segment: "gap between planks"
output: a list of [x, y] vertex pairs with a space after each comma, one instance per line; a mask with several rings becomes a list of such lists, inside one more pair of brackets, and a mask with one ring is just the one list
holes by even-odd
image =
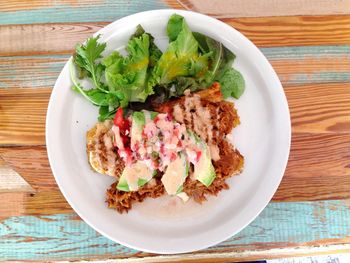
[[[350, 16], [292, 16], [290, 17], [241, 18], [229, 19], [223, 19], [223, 21], [238, 30], [251, 40], [258, 47], [307, 45], [331, 45], [348, 44], [350, 41]], [[94, 33], [109, 23], [107, 22], [82, 22], [80, 23], [65, 23], [17, 25], [0, 25], [0, 33], [2, 40], [0, 43], [0, 56], [7, 56], [30, 55], [43, 54], [72, 54], [76, 44], [84, 41]]]

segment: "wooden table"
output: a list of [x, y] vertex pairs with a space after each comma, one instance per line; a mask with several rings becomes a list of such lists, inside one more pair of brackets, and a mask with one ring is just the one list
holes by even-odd
[[[269, 258], [350, 251], [350, 14], [350, 1], [296, 0], [274, 1], [213, 0], [173, 1], [73, 0], [33, 0], [29, 1], [12, 0], [0, 2], [0, 199], [0, 260], [36, 261], [61, 260], [87, 260], [128, 259], [127, 262], [159, 262], [196, 260], [203, 262]], [[243, 33], [257, 45], [273, 65], [283, 84], [289, 103], [292, 120], [292, 146], [288, 167], [282, 182], [272, 201], [256, 220], [237, 235], [214, 247], [191, 254], [168, 256], [160, 256], [133, 250], [115, 243], [99, 235], [77, 216], [61, 194], [52, 175], [47, 158], [45, 144], [45, 114], [52, 87], [65, 62], [72, 53], [76, 43], [84, 40], [93, 33], [109, 23], [123, 16], [140, 11], [168, 7], [190, 9], [215, 16]]]

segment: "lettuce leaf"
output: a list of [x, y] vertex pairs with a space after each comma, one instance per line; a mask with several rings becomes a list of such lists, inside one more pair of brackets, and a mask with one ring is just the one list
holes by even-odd
[[177, 77], [200, 75], [207, 67], [207, 61], [206, 57], [201, 57], [198, 51], [198, 43], [194, 37], [183, 17], [175, 14], [170, 17], [167, 27], [167, 31], [170, 42], [166, 50], [159, 59], [154, 69], [150, 78], [150, 86], [169, 84]]
[[106, 82], [110, 90], [123, 92], [129, 101], [137, 101], [144, 102], [148, 95], [153, 94], [153, 90], [146, 85], [147, 75], [147, 71], [149, 63], [149, 56], [150, 38], [148, 33], [144, 33], [138, 37], [134, 37], [130, 39], [126, 48], [128, 55], [127, 57], [123, 57], [119, 52], [115, 51], [105, 58], [102, 63], [105, 67], [105, 74]]

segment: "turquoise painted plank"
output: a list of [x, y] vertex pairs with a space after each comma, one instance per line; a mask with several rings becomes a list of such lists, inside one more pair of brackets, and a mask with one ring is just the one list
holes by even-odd
[[49, 87], [53, 87], [56, 80], [59, 74], [70, 55], [40, 55], [36, 56], [22, 56], [0, 57], [0, 88], [30, 88]]
[[138, 12], [156, 9], [168, 8], [169, 7], [160, 0], [149, 0], [145, 1], [141, 0], [134, 0], [130, 1], [126, 0], [121, 0], [117, 1], [113, 0], [108, 0], [106, 1], [94, 1], [81, 3], [76, 5], [62, 5], [58, 3], [55, 4], [55, 1], [51, 1], [52, 6], [43, 8], [25, 10], [1, 12], [0, 15], [0, 25], [11, 24], [23, 24], [67, 22], [86, 22], [113, 21], [125, 16]]
[[[313, 73], [291, 72], [286, 73], [280, 72], [279, 76], [284, 86], [293, 85], [319, 83], [344, 82], [350, 82], [350, 70], [346, 71], [337, 70], [335, 64], [332, 64], [332, 59], [350, 59], [350, 45], [344, 45], [342, 46], [304, 46], [276, 48], [261, 48], [261, 50], [270, 61], [293, 60], [293, 62], [300, 60], [299, 66], [303, 64], [303, 60], [308, 59], [308, 64], [313, 63], [317, 64], [319, 60], [328, 60], [330, 68], [326, 70], [318, 71]], [[36, 56], [28, 56], [0, 57], [0, 88], [23, 87], [30, 87], [34, 88], [45, 87], [53, 87], [59, 73], [70, 55], [38, 55]], [[294, 66], [294, 70], [297, 71], [297, 66]], [[336, 60], [334, 63], [338, 63]]]
[[[37, 260], [60, 259], [77, 259], [105, 255], [111, 255], [123, 257], [133, 256], [137, 251], [127, 248], [99, 235], [83, 221], [77, 220], [75, 214], [57, 214], [55, 215], [37, 217], [31, 216], [12, 217], [2, 221], [0, 225], [0, 260]], [[316, 241], [322, 239], [341, 239], [350, 237], [350, 200], [336, 200], [332, 201], [275, 203], [270, 203], [257, 219], [238, 234], [226, 241], [210, 249], [218, 251], [232, 247], [253, 244], [268, 245], [268, 243], [300, 243]]]
[[282, 47], [260, 48], [260, 49], [269, 60], [277, 60], [288, 59], [286, 60], [295, 59], [315, 59], [334, 58], [332, 59], [339, 58], [350, 58], [350, 45], [330, 45], [326, 46], [296, 46]]

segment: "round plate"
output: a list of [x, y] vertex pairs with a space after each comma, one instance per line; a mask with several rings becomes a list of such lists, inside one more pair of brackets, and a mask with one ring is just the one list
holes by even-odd
[[97, 121], [98, 109], [72, 90], [67, 63], [64, 67], [57, 80], [50, 99], [46, 123], [46, 140], [49, 159], [54, 176], [62, 192], [69, 203], [82, 219], [97, 231], [118, 243], [143, 251], [158, 253], [176, 253], [189, 252], [213, 246], [237, 233], [250, 223], [263, 209], [268, 203], [277, 189], [285, 170], [289, 153], [291, 132], [289, 110], [282, 86], [273, 68], [256, 46], [240, 33], [231, 27], [213, 18], [193, 12], [176, 10], [156, 10], [131, 15], [112, 23], [95, 34], [101, 34], [101, 40], [107, 42], [106, 54], [115, 49], [122, 50], [139, 23], [156, 38], [156, 43], [163, 49], [168, 45], [165, 29], [169, 18], [174, 12], [184, 16], [191, 29], [207, 35], [219, 41], [236, 54], [234, 65], [244, 76], [246, 84], [246, 90], [241, 99], [234, 101], [242, 123], [234, 131], [230, 139], [245, 157], [245, 165], [243, 173], [228, 180], [231, 189], [222, 191], [215, 197], [211, 197], [201, 205], [191, 201], [184, 204], [177, 198], [164, 197], [157, 199], [150, 199], [135, 205], [128, 214], [120, 214], [108, 208], [105, 202], [105, 191], [113, 181], [111, 177], [94, 173], [89, 166], [86, 154], [86, 133]]

